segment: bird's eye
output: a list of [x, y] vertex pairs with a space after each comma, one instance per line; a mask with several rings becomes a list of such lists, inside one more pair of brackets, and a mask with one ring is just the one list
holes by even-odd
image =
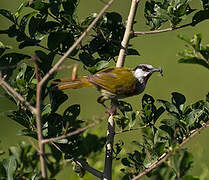
[[142, 71], [148, 71], [148, 68], [147, 68], [143, 66], [142, 65], [142, 69], [141, 67]]

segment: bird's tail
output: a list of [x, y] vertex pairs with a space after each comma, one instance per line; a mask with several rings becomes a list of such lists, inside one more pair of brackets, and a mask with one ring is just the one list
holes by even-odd
[[93, 86], [93, 84], [88, 81], [87, 77], [79, 77], [74, 80], [71, 79], [73, 78], [69, 78], [57, 79], [54, 80], [50, 83], [56, 85], [55, 88], [59, 90], [72, 89], [76, 89], [86, 87]]

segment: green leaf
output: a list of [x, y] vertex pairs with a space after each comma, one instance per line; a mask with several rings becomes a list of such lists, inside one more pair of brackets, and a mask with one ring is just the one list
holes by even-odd
[[160, 107], [155, 111], [154, 116], [154, 123], [158, 120], [161, 115], [165, 112], [165, 108], [161, 106], [162, 107]]
[[177, 92], [173, 92], [172, 95], [172, 102], [178, 109], [182, 111], [184, 107], [184, 105], [186, 101], [186, 100], [185, 96]]
[[20, 165], [21, 163], [21, 152], [19, 148], [15, 146], [11, 146], [10, 148], [9, 146], [9, 151], [10, 157], [12, 154]]
[[90, 67], [94, 66], [97, 62], [96, 61], [92, 55], [86, 52], [83, 52], [79, 54], [79, 58], [83, 63], [85, 66]]
[[166, 144], [163, 142], [158, 142], [154, 145], [154, 149], [158, 156], [160, 156], [164, 153], [165, 147]]
[[40, 43], [40, 41], [32, 39], [28, 39], [20, 43], [18, 47], [20, 48], [18, 49], [23, 49], [23, 48], [31, 46], [35, 46]]
[[203, 110], [197, 109], [198, 110], [194, 110], [188, 114], [185, 118], [185, 120], [187, 124], [187, 126], [190, 126], [194, 124], [202, 114], [203, 112]]
[[166, 125], [161, 125], [159, 128], [167, 133], [168, 133], [168, 134], [173, 140], [174, 135], [174, 131], [170, 126]]
[[49, 49], [54, 50], [58, 50], [62, 52], [66, 52], [72, 45], [74, 42], [75, 41], [72, 33], [68, 31], [58, 31], [56, 32], [51, 32], [48, 37], [48, 40], [47, 45]]
[[16, 13], [15, 12], [15, 17], [18, 18], [21, 14], [26, 6], [28, 6], [29, 2], [27, 1], [25, 2], [23, 2], [19, 7]]
[[182, 180], [201, 180], [199, 178], [192, 175], [186, 175], [182, 177]]
[[52, 105], [48, 104], [47, 105], [46, 104], [42, 110], [41, 116], [42, 114], [42, 116], [47, 115], [51, 113], [51, 106]]
[[124, 101], [118, 101], [118, 104], [117, 105], [119, 109], [123, 114], [124, 115], [127, 113], [125, 112], [129, 112], [133, 111], [131, 104]]
[[124, 166], [133, 167], [131, 166], [132, 164], [127, 158], [123, 158], [121, 161], [121, 162]]
[[115, 116], [114, 119], [118, 127], [122, 130], [123, 130], [127, 127], [129, 123], [129, 119], [128, 118], [124, 116], [120, 117], [119, 116]]
[[135, 49], [129, 48], [127, 50], [127, 55], [136, 55], [140, 56], [139, 52]]
[[13, 178], [15, 172], [17, 168], [17, 164], [16, 160], [14, 156], [11, 156], [7, 159], [3, 160], [3, 165], [6, 170], [7, 174], [7, 180], [14, 180], [14, 176]]
[[24, 32], [27, 24], [30, 18], [36, 14], [36, 13], [37, 12], [33, 11], [29, 13], [24, 16], [23, 17], [20, 22], [19, 27], [21, 32]]
[[204, 10], [209, 10], [209, 0], [201, 0], [201, 4], [202, 4]]
[[25, 59], [29, 59], [31, 57], [29, 56], [24, 54], [16, 53], [7, 53], [9, 54], [4, 54], [4, 55], [0, 57], [0, 67], [11, 67], [9, 68], [8, 68], [2, 71], [3, 74], [7, 74], [8, 78], [11, 76], [14, 69], [17, 64], [21, 61]]
[[43, 14], [48, 13], [49, 4], [44, 2], [41, 0], [36, 0], [35, 2], [34, 0], [32, 4], [30, 4], [30, 7], [36, 10], [40, 11], [40, 13], [45, 13]]
[[87, 70], [93, 74], [94, 74], [99, 71], [103, 69], [108, 67], [109, 66], [109, 62], [107, 61], [102, 61], [104, 60], [97, 62], [94, 66], [90, 67], [87, 67]]
[[92, 22], [96, 17], [98, 15], [95, 13], [90, 16], [86, 17], [86, 19], [84, 19], [81, 23], [81, 27], [82, 29], [86, 29]]
[[62, 5], [64, 9], [68, 14], [73, 15], [75, 12], [76, 8], [78, 4], [78, 0], [62, 0]]
[[198, 11], [197, 14], [196, 12], [192, 19], [192, 25], [194, 26], [203, 21], [209, 19], [209, 10], [200, 10], [202, 11]]
[[68, 96], [67, 95], [63, 93], [63, 91], [52, 90], [50, 93], [51, 110], [52, 112], [56, 112], [57, 110], [60, 106], [62, 104], [68, 99]]
[[159, 102], [165, 107], [168, 112], [173, 113], [179, 114], [179, 112], [175, 105], [167, 101], [163, 100], [160, 100], [159, 98], [158, 102]]
[[186, 174], [189, 169], [191, 168], [193, 161], [193, 157], [192, 153], [191, 153], [187, 151], [185, 151], [181, 160], [181, 163], [179, 168], [180, 172], [180, 175], [181, 177]]
[[4, 53], [6, 49], [11, 49], [11, 47], [9, 46], [5, 46], [0, 40], [0, 56]]
[[177, 61], [180, 63], [193, 64], [197, 64], [202, 66], [208, 69], [209, 69], [209, 63], [208, 63], [202, 59], [194, 57], [190, 58], [182, 58]]
[[2, 15], [11, 21], [11, 22], [16, 23], [16, 19], [14, 17], [13, 13], [12, 13], [9, 11], [4, 9], [0, 9], [0, 15]]
[[48, 54], [47, 54], [44, 52], [40, 50], [36, 50], [38, 51], [35, 51], [36, 56], [38, 57], [38, 61], [37, 63], [40, 70], [43, 71], [44, 75], [45, 74], [51, 69], [52, 65], [55, 55], [55, 53], [51, 52]]
[[55, 0], [57, 1], [53, 0], [49, 0], [50, 4], [50, 10], [53, 15], [58, 16], [59, 14], [59, 13], [61, 6], [61, 0]]
[[76, 105], [72, 105], [65, 110], [63, 114], [64, 116], [73, 117], [71, 118], [75, 119], [79, 116], [80, 112], [80, 105], [78, 104], [74, 104]]

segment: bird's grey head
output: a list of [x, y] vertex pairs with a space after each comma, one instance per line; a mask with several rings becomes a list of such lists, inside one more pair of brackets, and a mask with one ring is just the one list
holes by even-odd
[[135, 68], [133, 70], [133, 75], [140, 81], [138, 82], [145, 83], [145, 85], [147, 81], [152, 74], [152, 73], [156, 72], [160, 72], [162, 76], [162, 69], [160, 68], [155, 68], [151, 65], [143, 64], [141, 64], [139, 65]]

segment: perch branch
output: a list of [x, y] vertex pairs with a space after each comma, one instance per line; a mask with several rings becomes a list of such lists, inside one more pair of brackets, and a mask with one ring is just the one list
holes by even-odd
[[[149, 165], [151, 166], [140, 173], [136, 176], [132, 178], [132, 180], [136, 180], [140, 178], [148, 173], [154, 169], [169, 158], [172, 155], [169, 152], [165, 153], [163, 155], [162, 154], [160, 158], [151, 165]], [[180, 145], [179, 143], [178, 149], [182, 147], [185, 144], [192, 138], [197, 135], [200, 134], [200, 130], [201, 131], [207, 127], [209, 126], [209, 121], [208, 123], [203, 125], [201, 128], [194, 130], [191, 134], [191, 135], [184, 139], [182, 143]]]
[[[114, 115], [116, 111], [116, 104], [113, 99], [111, 102], [112, 108], [115, 111], [109, 116], [108, 120], [107, 137], [106, 152], [105, 156], [104, 175], [104, 180], [111, 180], [112, 178], [112, 166], [113, 152], [113, 148], [115, 132], [115, 128]], [[126, 28], [123, 39], [121, 43], [121, 48], [120, 50], [118, 59], [116, 63], [116, 67], [122, 67], [124, 64], [125, 59], [126, 51], [130, 37], [136, 11], [137, 7], [138, 4], [140, 0], [132, 0], [132, 1], [127, 22]]]
[[4, 82], [4, 77], [3, 79], [0, 72], [0, 84], [8, 93], [9, 95], [10, 93], [16, 97], [14, 98], [16, 98], [23, 104], [32, 112], [34, 113], [32, 114], [36, 114], [36, 109], [27, 101], [16, 91], [5, 81]]
[[137, 8], [138, 4], [141, 1], [139, 0], [132, 0], [131, 6], [127, 22], [126, 28], [123, 39], [121, 43], [121, 48], [119, 54], [118, 61], [117, 59], [116, 67], [122, 67], [124, 64], [126, 54], [126, 50], [128, 45], [131, 33], [133, 26], [133, 24]]

